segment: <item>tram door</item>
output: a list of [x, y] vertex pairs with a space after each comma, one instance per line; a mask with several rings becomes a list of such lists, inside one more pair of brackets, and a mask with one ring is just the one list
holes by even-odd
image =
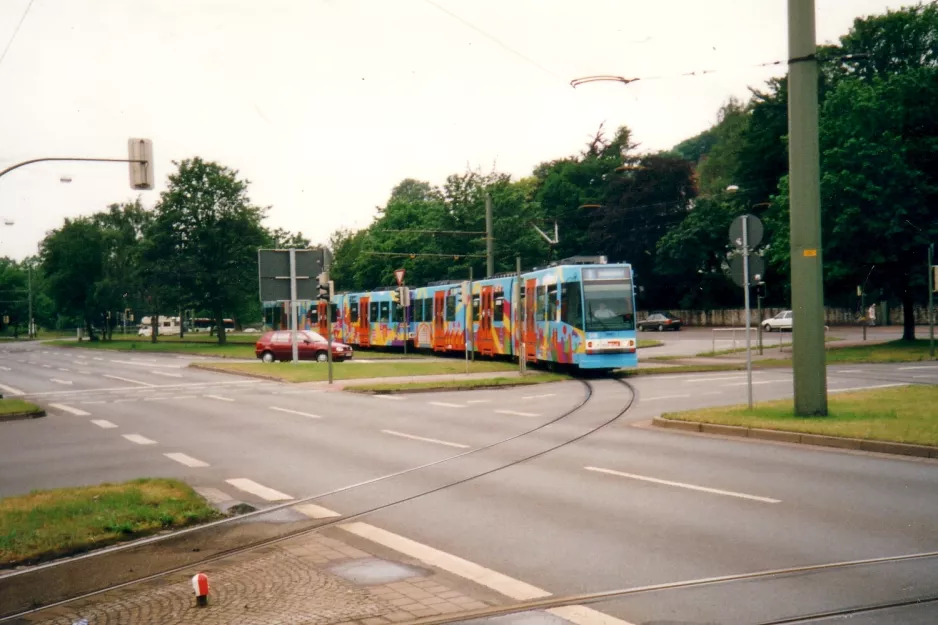
[[433, 306], [433, 332], [432, 347], [434, 351], [446, 351], [445, 314], [446, 293], [443, 289], [434, 293]]
[[327, 316], [329, 312], [328, 308], [329, 304], [324, 301], [320, 301], [317, 303], [318, 325], [318, 333], [328, 340]]
[[476, 344], [480, 353], [486, 356], [492, 356], [495, 352], [495, 345], [493, 333], [493, 286], [483, 286], [481, 291], [480, 312], [479, 328], [476, 338]]
[[536, 310], [537, 296], [536, 279], [531, 279], [526, 281], [525, 290], [525, 311], [524, 330], [525, 352], [526, 359], [532, 362], [537, 360], [537, 327]]
[[369, 310], [370, 298], [366, 297], [362, 297], [359, 301], [360, 310], [359, 317], [359, 345], [363, 347], [370, 347], [370, 327]]

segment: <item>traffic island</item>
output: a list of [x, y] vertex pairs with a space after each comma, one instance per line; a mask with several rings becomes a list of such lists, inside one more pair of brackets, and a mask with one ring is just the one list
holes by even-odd
[[0, 422], [36, 418], [45, 416], [46, 412], [37, 405], [21, 400], [14, 399], [0, 398]]
[[[333, 367], [333, 376], [335, 380], [414, 377], [436, 375], [447, 375], [486, 374], [518, 371], [517, 365], [494, 361], [478, 361], [467, 363], [457, 359], [441, 359], [431, 362], [391, 362], [359, 363], [351, 362], [335, 363]], [[259, 363], [192, 363], [189, 367], [292, 383], [320, 382], [328, 380], [328, 367], [324, 362], [300, 366], [289, 362]]]
[[430, 381], [425, 381], [394, 383], [363, 383], [349, 382], [343, 387], [344, 391], [363, 394], [400, 394], [445, 391], [468, 391], [514, 387], [566, 381], [572, 378], [563, 375], [547, 373], [536, 373], [524, 376], [506, 377], [489, 377], [465, 379], [441, 379]]
[[938, 386], [903, 386], [898, 388], [878, 389], [830, 395], [828, 402], [829, 415], [825, 417], [794, 417], [792, 400], [783, 400], [758, 403], [751, 409], [744, 405], [703, 409], [663, 414], [653, 420], [653, 425], [668, 429], [760, 439], [938, 459]]

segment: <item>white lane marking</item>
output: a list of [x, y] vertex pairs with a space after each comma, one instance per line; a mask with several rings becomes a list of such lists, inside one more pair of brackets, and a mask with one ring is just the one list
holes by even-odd
[[[133, 392], [142, 393], [183, 388], [187, 388], [192, 389], [213, 386], [225, 386], [251, 384], [256, 385], [263, 381], [258, 379], [251, 380], [242, 380], [207, 382], [174, 384], [160, 385], [143, 383], [135, 381], [134, 382], [142, 384], [146, 384], [147, 388], [133, 387], [111, 387], [92, 389], [86, 389], [63, 391], [54, 391], [30, 393], [25, 393], [30, 396], [38, 396], [88, 393], [109, 392], [114, 393]], [[104, 377], [114, 377], [105, 375]]]
[[515, 416], [532, 417], [537, 417], [541, 416], [540, 414], [503, 409], [494, 410], [495, 414], [496, 413]]
[[53, 403], [49, 405], [50, 407], [70, 413], [77, 416], [90, 416], [90, 413], [67, 405], [65, 404]]
[[468, 448], [471, 446], [462, 444], [445, 441], [437, 439], [423, 437], [390, 430], [382, 430], [383, 433], [419, 441], [428, 442], [452, 447], [459, 448]]
[[126, 435], [122, 435], [124, 438], [134, 443], [141, 445], [145, 445], [156, 444], [156, 441], [147, 438], [141, 435], [137, 434], [128, 434]]
[[204, 467], [211, 466], [207, 463], [182, 453], [175, 452], [173, 453], [164, 453], [165, 456], [175, 461], [192, 468]]
[[182, 374], [157, 371], [153, 370], [148, 373], [158, 375], [169, 377], [178, 378], [183, 378]]
[[85, 370], [80, 370], [79, 373], [83, 375], [91, 375], [91, 371]]
[[139, 400], [135, 398], [134, 398], [124, 398], [120, 399], [116, 399], [111, 403], [121, 403], [134, 402]]
[[465, 406], [461, 404], [457, 404], [445, 402], [438, 402], [432, 401], [427, 404], [440, 407], [457, 408], [464, 408]]
[[50, 378], [50, 381], [53, 382], [64, 385], [71, 385], [74, 383], [70, 380], [64, 380], [56, 378]]
[[226, 482], [238, 489], [255, 495], [268, 501], [287, 500], [294, 499], [289, 495], [264, 486], [247, 478], [234, 478], [226, 480]]
[[640, 402], [661, 400], [665, 399], [688, 398], [692, 396], [689, 394], [678, 394], [676, 395], [670, 395], [653, 397], [645, 398], [640, 396]]
[[111, 429], [119, 427], [111, 421], [105, 420], [91, 420], [91, 424], [92, 423], [99, 427], [106, 429]]
[[293, 509], [298, 511], [313, 519], [329, 518], [343, 516], [339, 513], [314, 504], [310, 504], [299, 504], [293, 507]]
[[11, 371], [11, 368], [4, 366], [0, 366], [0, 370], [7, 371]]
[[212, 503], [220, 503], [233, 500], [233, 498], [226, 493], [218, 489], [211, 487], [194, 487], [193, 489], [209, 502]]
[[465, 403], [469, 404], [488, 403], [492, 402], [490, 401], [492, 400], [485, 399], [478, 399], [474, 400], [469, 400]]
[[114, 363], [148, 367], [178, 369], [184, 368], [184, 365], [172, 365], [158, 364], [154, 361], [141, 360], [136, 361], [112, 360], [110, 361]]
[[314, 394], [323, 393], [323, 390], [313, 389], [304, 389], [300, 390], [289, 390], [280, 392], [283, 394]]
[[886, 384], [870, 386], [860, 387], [839, 388], [833, 389], [828, 389], [828, 393], [838, 392], [842, 392], [859, 391], [894, 387], [907, 386], [910, 384], [904, 383], [896, 383], [894, 384]]
[[529, 600], [551, 596], [549, 592], [453, 555], [368, 524], [359, 522], [345, 523], [338, 526], [348, 532], [384, 546], [492, 589], [516, 600]]
[[270, 409], [276, 411], [303, 416], [308, 418], [317, 419], [322, 418], [318, 415], [288, 409], [271, 406]]
[[73, 360], [72, 362], [77, 365], [84, 366], [90, 364], [86, 361], [78, 360]]
[[901, 371], [911, 370], [932, 369], [938, 369], [938, 366], [926, 365], [918, 365], [920, 366], [899, 367], [898, 370]]
[[[786, 382], [784, 383], [791, 383], [791, 380], [770, 380], [768, 381], [752, 381], [753, 386], [758, 385]], [[727, 387], [740, 386], [744, 386], [748, 384], [748, 382], [737, 382], [733, 383], [723, 384], [721, 386]]]
[[839, 370], [833, 371], [831, 372], [837, 374], [852, 373], [861, 373], [865, 371], [863, 370], [852, 369], [850, 370]]
[[377, 398], [392, 400], [396, 400], [399, 401], [405, 399], [405, 398], [397, 395], [377, 394], [373, 396]]
[[67, 368], [63, 368], [61, 367], [57, 369], [60, 371], [67, 372], [70, 370]]
[[576, 625], [633, 625], [628, 622], [611, 616], [588, 607], [580, 605], [574, 605], [547, 609], [547, 611]]
[[227, 397], [218, 395], [208, 394], [203, 397], [210, 398], [222, 401], [232, 402], [235, 400], [234, 399]]
[[608, 469], [586, 466], [585, 470], [602, 473], [664, 485], [671, 486], [715, 494], [735, 497], [768, 503], [780, 503], [780, 500], [741, 493], [683, 483], [626, 473]]
[[[145, 398], [144, 396], [143, 401], [161, 401], [173, 399], [176, 397], [174, 396], [150, 396]], [[136, 399], [125, 399], [123, 400], [116, 400], [119, 401], [136, 401]]]
[[549, 394], [544, 394], [524, 396], [520, 399], [525, 400], [544, 398], [553, 397], [556, 395], [553, 393], [547, 393]]
[[25, 392], [14, 387], [2, 384], [0, 384], [0, 390], [9, 395], [23, 395]]
[[197, 397], [193, 395], [185, 395], [181, 396], [174, 396], [168, 399], [179, 400], [184, 400], [193, 399]]
[[103, 377], [122, 381], [136, 384], [149, 387], [153, 387], [157, 385], [142, 381], [123, 377], [106, 374], [104, 374]]
[[50, 368], [50, 369], [52, 368], [51, 365], [43, 364], [42, 367], [45, 368]]
[[737, 375], [732, 376], [707, 377], [697, 378], [689, 378], [682, 381], [692, 383], [703, 382], [711, 382], [715, 381], [736, 380], [746, 376]]
[[103, 361], [104, 359], [100, 357], [93, 357], [93, 360], [99, 361]]
[[103, 404], [107, 402], [104, 400], [97, 400], [95, 401], [86, 401], [78, 402], [82, 405], [86, 405]]

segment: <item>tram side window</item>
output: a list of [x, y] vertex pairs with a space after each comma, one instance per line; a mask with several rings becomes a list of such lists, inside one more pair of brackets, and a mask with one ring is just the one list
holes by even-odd
[[535, 319], [538, 321], [542, 321], [546, 319], [546, 307], [545, 303], [547, 286], [539, 286], [536, 288]]
[[456, 313], [456, 295], [451, 295], [446, 298], [446, 315], [445, 319], [448, 321], [455, 321]]
[[546, 295], [547, 297], [547, 320], [553, 322], [558, 321], [557, 288], [556, 284], [547, 287]]
[[314, 307], [309, 309], [307, 313], [307, 320], [310, 325], [314, 325], [318, 324], [319, 320], [318, 308]]
[[562, 298], [561, 307], [561, 311], [562, 321], [574, 327], [582, 329], [583, 325], [581, 299], [581, 286], [579, 282], [569, 282], [563, 284], [561, 294]]
[[383, 301], [379, 303], [379, 318], [375, 319], [375, 321], [386, 322], [389, 320], [389, 301]]
[[402, 307], [397, 304], [393, 303], [389, 303], [389, 323], [395, 323], [400, 322], [402, 317]]
[[480, 321], [480, 311], [481, 313], [480, 304], [480, 296], [473, 296], [472, 300], [473, 312], [473, 319], [476, 323]]
[[354, 324], [359, 322], [359, 303], [357, 298], [353, 298], [349, 300], [350, 314], [350, 322]]
[[499, 296], [494, 299], [494, 322], [502, 322], [504, 317], [504, 297]]
[[378, 322], [378, 303], [372, 301], [369, 305], [369, 314], [368, 312], [369, 319], [369, 323], [374, 323]]

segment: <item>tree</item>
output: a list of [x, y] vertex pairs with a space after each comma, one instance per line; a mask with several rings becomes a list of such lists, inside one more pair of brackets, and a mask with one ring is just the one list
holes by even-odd
[[[239, 179], [237, 172], [214, 162], [208, 162], [197, 157], [177, 163], [178, 171], [169, 176], [168, 188], [161, 194], [153, 224], [148, 233], [150, 240], [148, 262], [151, 266], [151, 278], [169, 294], [174, 292], [194, 306], [210, 311], [216, 328], [223, 329], [225, 313], [242, 309], [248, 300], [257, 298], [257, 250], [267, 242], [267, 233], [261, 224], [266, 209], [252, 205], [247, 194], [248, 181]], [[218, 344], [226, 344], [226, 333], [220, 330], [218, 334]]]
[[42, 269], [49, 292], [58, 310], [68, 315], [73, 315], [80, 318], [91, 340], [96, 340], [93, 323], [99, 320], [100, 308], [97, 301], [98, 284], [104, 277], [105, 242], [101, 227], [90, 218], [66, 219], [62, 227], [49, 233], [40, 245], [40, 256], [42, 260]]
[[268, 241], [266, 244], [276, 249], [287, 249], [291, 248], [304, 249], [311, 247], [311, 240], [304, 236], [302, 232], [294, 233], [278, 228], [267, 233]]

